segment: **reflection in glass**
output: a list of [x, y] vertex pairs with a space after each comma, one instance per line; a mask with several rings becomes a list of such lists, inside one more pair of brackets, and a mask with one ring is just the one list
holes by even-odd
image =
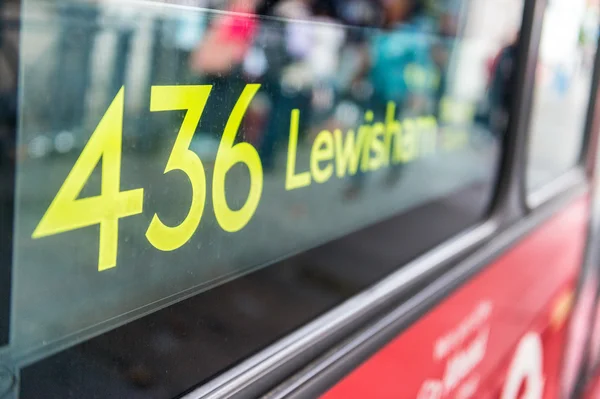
[[[505, 131], [513, 70], [511, 66], [521, 14], [521, 2], [405, 1], [202, 1], [184, 6], [154, 2], [51, 2], [23, 0], [22, 24], [20, 124], [18, 138], [17, 201], [12, 355], [38, 358], [53, 350], [60, 339], [85, 338], [142, 314], [298, 253], [313, 248], [435, 200], [478, 187], [469, 204], [452, 204], [453, 215], [465, 207], [482, 217], [491, 198], [498, 165], [500, 141]], [[144, 189], [143, 213], [119, 218], [116, 267], [98, 272], [99, 226], [75, 228], [35, 239], [31, 236], [122, 86], [124, 90], [122, 153], [119, 192]], [[201, 221], [190, 240], [175, 251], [159, 251], [144, 235], [156, 213], [166, 226], [177, 226], [186, 218], [193, 193], [188, 174], [176, 169], [165, 174], [185, 114], [184, 110], [151, 112], [153, 85], [211, 85], [211, 92], [188, 148], [201, 160], [206, 177], [206, 200]], [[259, 154], [262, 173], [261, 200], [246, 225], [238, 231], [226, 231], [215, 215], [217, 207], [212, 202], [216, 161], [234, 108], [248, 84], [261, 85], [244, 112], [235, 144]], [[249, 169], [240, 162], [227, 171], [224, 184], [228, 208], [235, 212], [245, 206], [251, 186]], [[98, 164], [78, 198], [100, 196], [104, 177]], [[413, 232], [404, 226], [393, 231], [400, 247]], [[442, 229], [443, 217], [431, 230]]]
[[0, 4], [0, 184], [2, 188], [0, 192], [0, 236], [3, 240], [0, 244], [0, 348], [8, 343], [9, 335], [10, 301], [11, 293], [11, 264], [13, 237], [14, 175], [15, 151], [15, 140], [18, 116], [17, 112], [18, 94], [17, 86], [18, 80], [18, 34], [17, 30], [18, 22], [17, 5], [13, 2], [2, 0]]
[[571, 1], [557, 0], [549, 3], [545, 11], [536, 76], [533, 110], [529, 148], [529, 161], [527, 173], [527, 187], [531, 191], [551, 181], [575, 165], [580, 155], [585, 126], [595, 52], [597, 47], [598, 33], [599, 3], [595, 1]]

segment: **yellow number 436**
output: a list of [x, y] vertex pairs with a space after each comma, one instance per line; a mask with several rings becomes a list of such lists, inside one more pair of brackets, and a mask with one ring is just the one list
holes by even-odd
[[[104, 115], [60, 189], [35, 230], [32, 237], [40, 238], [98, 224], [100, 229], [98, 271], [102, 271], [116, 266], [118, 243], [118, 223], [120, 218], [143, 213], [143, 189], [120, 191], [123, 117], [124, 109], [124, 89], [121, 89]], [[101, 195], [93, 197], [78, 198], [85, 184], [100, 161], [102, 161], [102, 172]]]
[[[121, 89], [104, 115], [33, 234], [34, 239], [53, 235], [99, 224], [100, 232], [98, 270], [102, 271], [115, 267], [117, 262], [119, 219], [139, 214], [143, 211], [144, 189], [120, 191], [121, 163], [124, 104], [124, 89]], [[192, 186], [192, 199], [187, 216], [178, 226], [166, 226], [155, 213], [146, 233], [147, 240], [156, 248], [162, 251], [172, 251], [179, 248], [189, 241], [198, 227], [203, 213], [206, 197], [206, 176], [201, 160], [189, 147], [207, 102], [212, 86], [152, 86], [150, 110], [154, 112], [186, 110], [185, 116], [164, 172], [179, 171], [187, 175]], [[225, 231], [234, 232], [241, 230], [251, 219], [259, 203], [263, 185], [262, 166], [258, 152], [246, 142], [235, 144], [235, 138], [247, 107], [261, 85], [251, 84], [244, 89], [229, 118], [215, 159], [213, 194], [215, 215], [218, 222]], [[225, 181], [228, 171], [237, 163], [245, 164], [250, 172], [251, 188], [245, 205], [240, 210], [231, 210], [227, 203], [225, 192]], [[102, 172], [101, 194], [95, 197], [79, 198], [86, 183], [101, 160]]]

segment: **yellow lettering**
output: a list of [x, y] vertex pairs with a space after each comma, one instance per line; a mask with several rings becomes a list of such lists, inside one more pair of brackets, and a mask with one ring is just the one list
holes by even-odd
[[360, 126], [358, 130], [359, 142], [363, 144], [360, 148], [362, 152], [360, 167], [363, 172], [369, 171], [369, 161], [371, 145], [372, 137], [372, 127], [370, 124], [373, 120], [374, 115], [372, 111], [367, 111], [365, 114], [365, 120], [367, 123]]
[[444, 150], [449, 151], [454, 151], [458, 150], [463, 149], [467, 146], [469, 139], [469, 134], [465, 130], [458, 128], [453, 129], [451, 128], [446, 130], [446, 132], [444, 136], [443, 145]]
[[[334, 156], [333, 134], [327, 130], [323, 130], [316, 137], [311, 150], [310, 168], [312, 176], [317, 183], [324, 183], [333, 175], [333, 166], [330, 162]], [[326, 162], [328, 163], [321, 169], [320, 162]]]
[[371, 130], [371, 149], [372, 155], [369, 161], [369, 170], [376, 170], [387, 164], [386, 163], [386, 155], [384, 143], [386, 130], [383, 123], [379, 122], [374, 124]]
[[472, 123], [475, 112], [475, 107], [472, 103], [465, 101], [459, 101], [450, 97], [443, 97], [441, 101], [441, 122], [449, 124], [459, 124]]
[[311, 181], [310, 172], [295, 173], [296, 160], [297, 156], [296, 152], [297, 150], [299, 123], [300, 111], [297, 109], [293, 109], [291, 113], [289, 142], [288, 147], [288, 153], [286, 173], [286, 190], [289, 191], [310, 185]]
[[405, 163], [413, 161], [418, 155], [417, 148], [418, 143], [417, 138], [416, 125], [414, 121], [410, 119], [406, 119], [402, 121], [403, 129], [403, 133], [401, 141], [400, 139], [399, 160], [400, 162]]
[[[213, 179], [213, 203], [216, 220], [226, 232], [237, 232], [246, 226], [250, 221], [259, 205], [263, 189], [263, 167], [258, 152], [250, 143], [242, 142], [235, 144], [235, 139], [244, 116], [253, 98], [260, 88], [260, 84], [250, 84], [246, 86], [235, 105], [226, 124], [215, 160]], [[240, 209], [234, 210], [229, 207], [226, 196], [225, 181], [228, 171], [237, 163], [246, 164], [250, 177], [250, 190], [246, 201]]]
[[360, 141], [362, 136], [359, 136], [359, 142], [355, 143], [355, 133], [352, 129], [348, 131], [345, 136], [345, 141], [343, 138], [343, 133], [338, 129], [334, 130], [335, 147], [336, 155], [335, 159], [336, 163], [336, 175], [340, 178], [344, 177], [348, 171], [351, 176], [357, 173], [360, 155], [359, 149], [363, 147]]
[[152, 112], [158, 112], [180, 110], [186, 110], [185, 116], [171, 153], [164, 171], [165, 174], [176, 170], [184, 173], [188, 176], [192, 190], [192, 196], [189, 211], [183, 222], [174, 227], [165, 225], [157, 214], [154, 215], [146, 232], [147, 239], [154, 247], [162, 251], [172, 251], [179, 248], [189, 241], [195, 232], [201, 220], [205, 204], [206, 194], [206, 178], [204, 168], [200, 159], [197, 154], [189, 149], [194, 134], [203, 112], [211, 91], [211, 86], [153, 86], [151, 93], [151, 103], [150, 108]]
[[[99, 224], [99, 243], [98, 272], [117, 267], [119, 219], [139, 214], [143, 212], [144, 189], [120, 191], [121, 177], [122, 137], [124, 105], [124, 88], [121, 88], [86, 144], [75, 164], [33, 233], [32, 238], [37, 239], [75, 230]], [[93, 197], [79, 198], [80, 194], [96, 167], [100, 162], [102, 171], [101, 194]]]
[[396, 107], [395, 103], [389, 102], [387, 105], [385, 127], [386, 129], [384, 142], [384, 146], [386, 150], [386, 165], [390, 165], [390, 162], [399, 163], [400, 159], [402, 142], [402, 127], [399, 121], [397, 121], [395, 117]]

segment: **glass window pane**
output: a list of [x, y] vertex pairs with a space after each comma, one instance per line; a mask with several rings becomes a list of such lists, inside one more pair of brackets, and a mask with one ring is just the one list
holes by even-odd
[[535, 93], [530, 131], [529, 155], [527, 173], [527, 187], [530, 192], [551, 181], [574, 166], [578, 160], [581, 149], [587, 112], [593, 68], [598, 37], [599, 1], [581, 0], [554, 0], [548, 2], [544, 17], [535, 82]]
[[[154, 1], [119, 2], [22, 0], [21, 10], [19, 103], [17, 147], [15, 238], [12, 293], [11, 344], [3, 354], [12, 359], [40, 360], [62, 348], [120, 326], [88, 343], [101, 358], [146, 356], [167, 367], [189, 351], [212, 351], [215, 361], [201, 365], [206, 379], [365, 289], [420, 254], [483, 219], [493, 196], [510, 101], [505, 89], [513, 82], [515, 49], [522, 16], [522, 1], [315, 1], [201, 0], [183, 5]], [[189, 327], [200, 340], [179, 342], [181, 351], [162, 352], [155, 344], [166, 333], [150, 327], [174, 318], [204, 320]], [[196, 382], [193, 366], [188, 373], [180, 370], [167, 390], [174, 395]], [[215, 323], [230, 334], [214, 334]]]

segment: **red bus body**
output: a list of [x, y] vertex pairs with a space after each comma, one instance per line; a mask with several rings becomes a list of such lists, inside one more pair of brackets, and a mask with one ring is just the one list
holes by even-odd
[[[496, 260], [488, 267], [451, 295], [324, 395], [326, 399], [358, 397], [434, 399], [447, 397], [466, 398], [501, 398], [540, 397], [531, 392], [542, 389], [544, 398], [561, 398], [561, 385], [563, 372], [573, 376], [574, 370], [563, 369], [566, 364], [563, 354], [568, 338], [569, 317], [573, 306], [586, 237], [589, 214], [589, 198], [585, 195], [569, 205]], [[536, 352], [529, 351], [527, 357], [517, 353], [524, 340], [533, 338], [541, 343], [539, 358], [535, 358]], [[536, 363], [540, 364], [539, 375], [535, 371]]]

